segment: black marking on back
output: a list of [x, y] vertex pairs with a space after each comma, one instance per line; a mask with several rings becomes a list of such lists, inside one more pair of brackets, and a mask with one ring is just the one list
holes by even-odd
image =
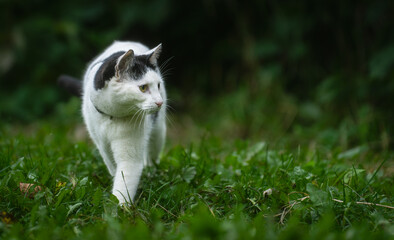
[[97, 91], [105, 86], [105, 82], [112, 78], [115, 74], [115, 68], [118, 58], [123, 55], [126, 51], [120, 51], [113, 54], [104, 60], [103, 63], [98, 70], [95, 76], [94, 81], [94, 87]]

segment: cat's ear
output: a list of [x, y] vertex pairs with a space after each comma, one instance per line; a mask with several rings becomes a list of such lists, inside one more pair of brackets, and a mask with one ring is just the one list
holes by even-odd
[[119, 58], [115, 67], [116, 75], [117, 78], [120, 78], [122, 74], [122, 73], [126, 72], [131, 65], [132, 65], [134, 57], [134, 51], [131, 49], [124, 54], [124, 55]]
[[157, 61], [161, 53], [162, 49], [162, 45], [160, 42], [160, 44], [153, 49], [152, 49], [148, 59], [150, 64], [155, 65], [153, 66], [157, 66]]

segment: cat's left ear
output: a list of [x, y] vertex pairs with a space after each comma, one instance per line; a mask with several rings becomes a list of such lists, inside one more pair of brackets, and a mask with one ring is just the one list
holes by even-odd
[[122, 74], [123, 73], [127, 71], [127, 70], [132, 64], [134, 56], [134, 51], [131, 49], [124, 54], [124, 55], [119, 58], [115, 67], [116, 75], [117, 79], [118, 77], [119, 79]]
[[149, 56], [149, 59], [148, 59], [150, 63], [151, 64], [155, 66], [157, 66], [157, 61], [161, 53], [162, 49], [162, 44], [160, 43], [159, 45], [154, 48], [149, 52], [151, 52]]

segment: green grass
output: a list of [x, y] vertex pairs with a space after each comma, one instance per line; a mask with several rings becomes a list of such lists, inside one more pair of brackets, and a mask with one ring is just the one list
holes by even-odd
[[[392, 166], [394, 153], [387, 151], [377, 151], [363, 145], [341, 151], [334, 147], [318, 148], [310, 145], [282, 148], [282, 144], [271, 144], [267, 142], [251, 140], [231, 140], [210, 134], [184, 145], [174, 144], [175, 140], [170, 138], [160, 163], [144, 170], [136, 197], [134, 205], [126, 208], [118, 208], [116, 199], [111, 193], [111, 180], [99, 154], [75, 120], [60, 117], [28, 126], [3, 125], [0, 129], [0, 239], [274, 239], [394, 239], [394, 209], [373, 204], [394, 206]], [[22, 193], [19, 188], [19, 183], [31, 183], [43, 187], [36, 194]], [[66, 106], [58, 116], [68, 116]]]

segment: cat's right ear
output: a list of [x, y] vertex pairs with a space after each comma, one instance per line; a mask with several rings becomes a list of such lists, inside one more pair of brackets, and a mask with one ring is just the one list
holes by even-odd
[[151, 64], [155, 66], [157, 66], [157, 61], [161, 53], [162, 49], [162, 45], [161, 43], [153, 49], [150, 51], [152, 51], [149, 56], [148, 59]]
[[123, 74], [123, 73], [127, 72], [127, 71], [132, 64], [134, 57], [134, 51], [131, 49], [124, 54], [124, 55], [119, 58], [117, 63], [115, 67], [116, 75], [117, 78], [120, 78]]

